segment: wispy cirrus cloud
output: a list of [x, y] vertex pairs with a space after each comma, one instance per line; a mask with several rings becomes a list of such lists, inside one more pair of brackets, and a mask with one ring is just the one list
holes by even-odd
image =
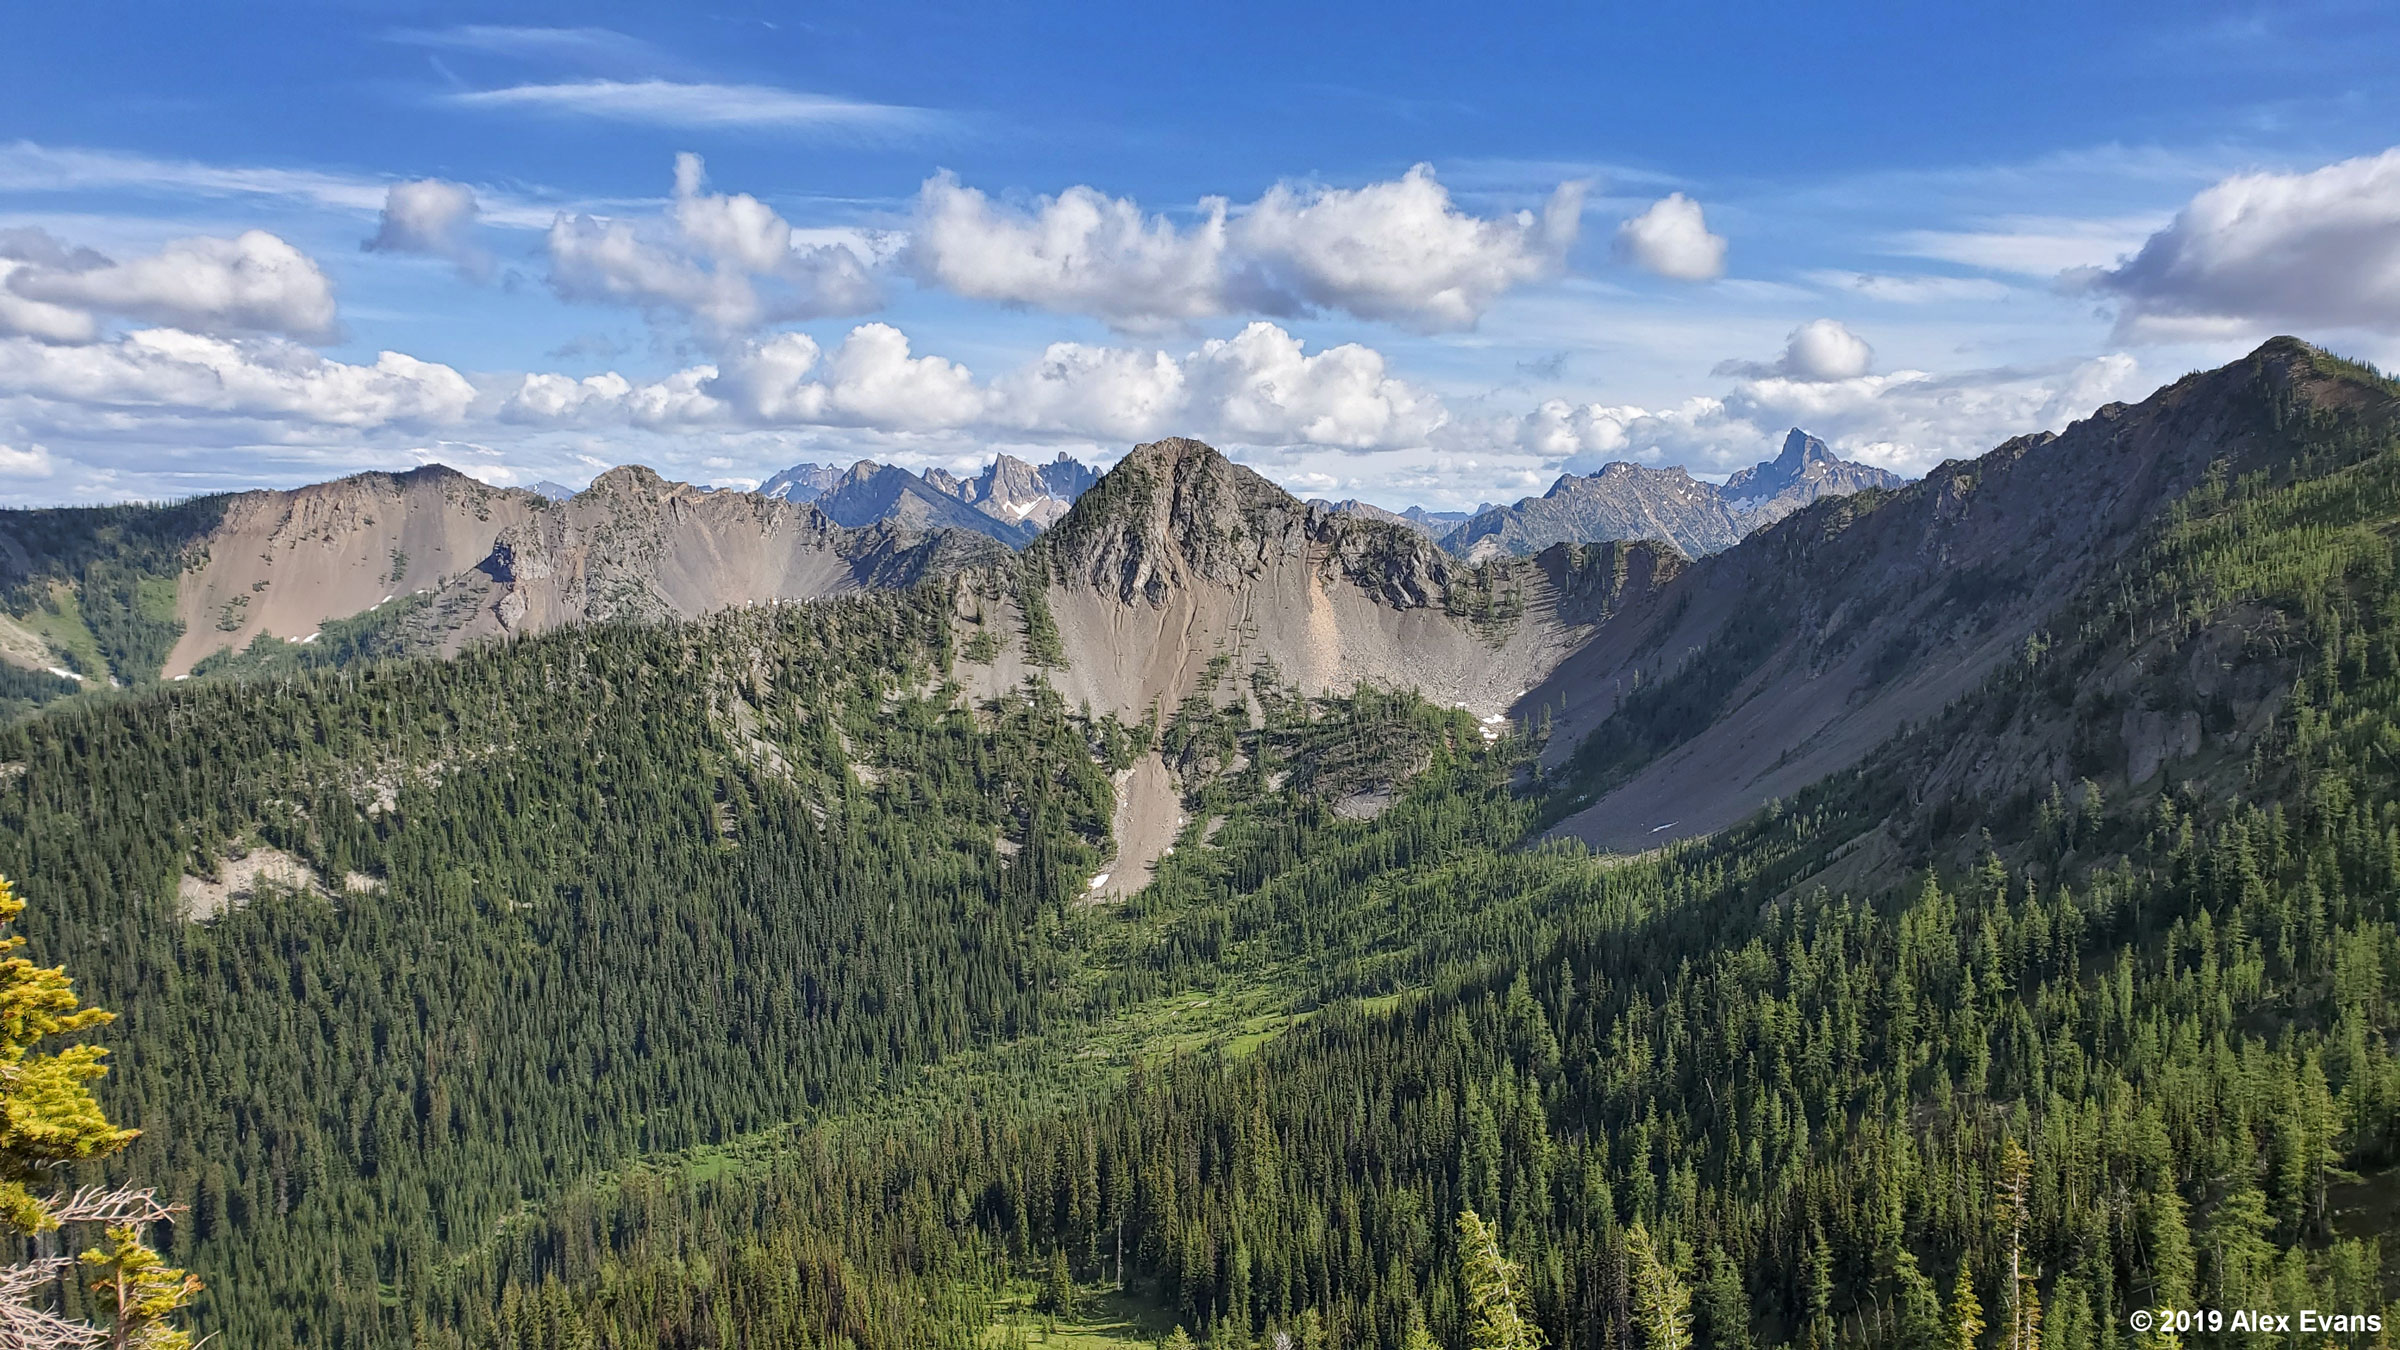
[[1832, 293], [1852, 295], [1882, 303], [1914, 305], [1995, 301], [2007, 299], [2012, 294], [2009, 284], [1987, 277], [1966, 277], [1932, 274], [1893, 275], [1821, 268], [1804, 274], [1808, 281]]
[[440, 28], [396, 29], [383, 34], [383, 40], [403, 45], [525, 59], [545, 59], [589, 64], [656, 63], [663, 55], [654, 44], [611, 29], [596, 27], [556, 27], [488, 24], [466, 24]]
[[947, 119], [936, 111], [760, 85], [659, 80], [594, 80], [527, 84], [447, 94], [443, 101], [465, 108], [524, 110], [621, 122], [689, 129], [755, 128], [830, 132], [861, 137], [922, 135], [946, 127]]
[[[21, 140], [0, 145], [0, 193], [127, 192], [200, 199], [272, 199], [340, 213], [374, 216], [384, 210], [394, 179], [319, 170], [175, 160], [105, 150], [48, 146]], [[600, 202], [543, 201], [486, 187], [477, 191], [480, 221], [508, 228], [547, 229], [562, 209], [598, 209]]]
[[2086, 218], [2047, 216], [2014, 216], [1998, 218], [1965, 229], [1925, 229], [1905, 231], [1891, 239], [1891, 250], [1900, 255], [1927, 258], [2003, 273], [2048, 278], [2073, 268], [2108, 265], [2139, 248], [2148, 237], [2165, 223], [2161, 214], [2142, 214]]
[[206, 197], [275, 197], [349, 211], [374, 211], [382, 205], [386, 184], [380, 179], [302, 169], [214, 164], [190, 160], [174, 160], [102, 150], [54, 147], [21, 140], [0, 146], [0, 191], [27, 193], [102, 190], [131, 190]]

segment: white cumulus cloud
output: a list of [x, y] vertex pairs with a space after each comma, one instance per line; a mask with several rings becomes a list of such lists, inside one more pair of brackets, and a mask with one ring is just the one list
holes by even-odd
[[48, 478], [55, 470], [56, 466], [48, 450], [40, 444], [30, 444], [22, 448], [0, 443], [0, 477], [23, 478]]
[[1718, 375], [1741, 375], [1753, 378], [1785, 378], [1801, 381], [1824, 381], [1845, 380], [1865, 375], [1871, 369], [1873, 353], [1869, 344], [1836, 319], [1822, 318], [1805, 323], [1791, 332], [1781, 355], [1771, 363], [1728, 361], [1715, 368]]
[[1183, 363], [1165, 351], [1059, 342], [1049, 346], [1039, 359], [995, 381], [1000, 406], [1009, 409], [1011, 422], [1024, 431], [1090, 435], [1108, 441], [1132, 442], [1159, 435], [1186, 407], [1188, 384]]
[[665, 218], [648, 220], [559, 215], [547, 237], [552, 287], [565, 299], [635, 305], [654, 315], [679, 315], [712, 340], [726, 340], [770, 322], [861, 312], [881, 304], [880, 291], [855, 251], [841, 243], [803, 244], [780, 215], [750, 195], [705, 193], [704, 166], [698, 155], [682, 154], [676, 160], [674, 197]]
[[1656, 202], [1639, 215], [1623, 221], [1614, 242], [1619, 258], [1665, 278], [1686, 281], [1705, 281], [1724, 275], [1727, 240], [1708, 231], [1701, 205], [1679, 192]]
[[967, 297], [1098, 317], [1122, 331], [1157, 331], [1227, 314], [1337, 311], [1432, 330], [1470, 327], [1510, 288], [1559, 273], [1577, 233], [1584, 186], [1574, 182], [1559, 187], [1541, 212], [1486, 219], [1460, 211], [1428, 165], [1418, 165], [1400, 179], [1349, 189], [1279, 185], [1239, 210], [1220, 197], [1205, 198], [1188, 224], [1145, 212], [1135, 203], [1081, 185], [1021, 207], [1001, 204], [944, 172], [927, 181], [920, 190], [907, 257], [921, 280]]
[[474, 190], [464, 184], [429, 178], [393, 184], [388, 190], [376, 234], [363, 243], [365, 250], [430, 256], [450, 260], [468, 275], [480, 277], [490, 273], [491, 257], [473, 243], [470, 234], [480, 209]]
[[1352, 189], [1299, 189], [1279, 183], [1239, 219], [1236, 234], [1241, 252], [1264, 266], [1269, 287], [1287, 290], [1311, 306], [1432, 329], [1470, 328], [1498, 297], [1515, 286], [1559, 274], [1578, 232], [1585, 185], [1574, 181], [1558, 187], [1539, 215], [1525, 210], [1500, 219], [1482, 219], [1459, 210], [1428, 164], [1418, 164], [1398, 180]]
[[613, 374], [577, 380], [554, 374], [526, 375], [501, 406], [502, 417], [519, 422], [587, 425], [614, 418], [647, 427], [854, 428], [887, 433], [954, 431], [1125, 441], [1172, 433], [1195, 434], [1239, 445], [1310, 445], [1360, 451], [1426, 444], [1449, 420], [1439, 397], [1392, 374], [1379, 351], [1350, 343], [1311, 353], [1284, 329], [1260, 320], [1230, 339], [1212, 340], [1180, 356], [1161, 350], [1053, 343], [1037, 361], [985, 383], [955, 361], [915, 353], [902, 331], [881, 323], [861, 324], [828, 352], [806, 334], [784, 332], [742, 344], [718, 363], [691, 367], [663, 381], [638, 385]]
[[613, 371], [579, 380], [569, 376], [552, 373], [526, 374], [519, 387], [503, 402], [502, 415], [507, 419], [534, 422], [565, 422], [574, 420], [588, 410], [599, 411], [623, 408], [634, 387], [625, 377]]
[[2203, 190], [2131, 257], [2110, 268], [2070, 272], [2070, 281], [2119, 301], [2119, 332], [2130, 338], [2230, 335], [2272, 326], [2304, 329], [2343, 328], [2400, 334], [2400, 147], [2378, 155], [2347, 160], [2304, 173], [2247, 173], [2228, 178]]
[[453, 368], [385, 351], [370, 366], [335, 362], [296, 344], [274, 339], [229, 339], [169, 329], [142, 329], [110, 342], [65, 346], [15, 339], [0, 340], [0, 394], [95, 408], [144, 411], [175, 415], [234, 415], [349, 427], [370, 427], [399, 422], [453, 422], [466, 415], [476, 396], [473, 386]]
[[[336, 308], [330, 281], [312, 259], [279, 236], [252, 229], [234, 238], [196, 237], [171, 241], [156, 254], [118, 263], [81, 249], [59, 260], [24, 259], [1, 280], [13, 298], [63, 310], [112, 315], [165, 324], [197, 333], [256, 333], [308, 338], [330, 337], [336, 329]], [[57, 340], [70, 340], [28, 324], [23, 328]]]
[[753, 422], [863, 427], [901, 431], [971, 426], [983, 416], [988, 399], [966, 368], [938, 356], [913, 356], [906, 335], [887, 324], [861, 324], [821, 360], [817, 343], [803, 334], [786, 333], [753, 345], [726, 362], [718, 376], [702, 385], [704, 391]]
[[1081, 185], [1022, 209], [999, 205], [947, 172], [926, 180], [920, 191], [907, 254], [920, 279], [968, 298], [1094, 315], [1121, 329], [1155, 328], [1223, 313], [1227, 246], [1227, 203], [1218, 197], [1201, 203], [1201, 218], [1188, 229], [1143, 213], [1136, 204]]
[[1305, 443], [1357, 450], [1421, 443], [1447, 420], [1438, 398], [1390, 375], [1384, 355], [1360, 344], [1343, 344], [1308, 356], [1298, 339], [1274, 324], [1253, 321], [1235, 338], [1210, 341], [1184, 363], [1191, 401], [1201, 420], [1236, 443]]

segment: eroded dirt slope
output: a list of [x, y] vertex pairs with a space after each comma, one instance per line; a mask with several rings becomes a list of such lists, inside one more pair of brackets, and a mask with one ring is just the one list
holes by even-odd
[[438, 465], [398, 475], [368, 474], [291, 491], [243, 493], [228, 503], [222, 522], [193, 551], [177, 590], [177, 613], [185, 625], [162, 674], [179, 676], [219, 649], [242, 650], [259, 637], [305, 642], [325, 624], [420, 595], [432, 598], [413, 618], [425, 647], [447, 653], [477, 639], [573, 622], [691, 616], [730, 606], [816, 598], [870, 587], [912, 584], [930, 568], [965, 566], [997, 555], [989, 541], [881, 525], [845, 530], [808, 505], [669, 482], [644, 467], [614, 469], [571, 500], [553, 501], [531, 491], [496, 489]]

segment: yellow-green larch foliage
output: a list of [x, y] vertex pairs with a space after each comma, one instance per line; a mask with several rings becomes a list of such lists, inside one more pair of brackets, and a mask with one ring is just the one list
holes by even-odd
[[172, 1314], [191, 1303], [204, 1287], [198, 1277], [168, 1266], [142, 1242], [138, 1230], [129, 1224], [108, 1227], [105, 1246], [83, 1252], [81, 1260], [88, 1274], [87, 1286], [111, 1316], [110, 1341], [111, 1350], [189, 1350], [193, 1340], [188, 1332], [171, 1325]]
[[[97, 1159], [122, 1149], [138, 1132], [116, 1128], [108, 1121], [87, 1085], [105, 1074], [104, 1048], [79, 1044], [52, 1051], [36, 1050], [43, 1042], [109, 1023], [114, 1014], [82, 1007], [63, 968], [42, 968], [20, 954], [26, 939], [8, 933], [0, 941], [0, 1027], [0, 1220], [27, 1236], [57, 1228], [60, 1220], [33, 1191], [58, 1164]], [[0, 928], [14, 921], [26, 907], [9, 880], [0, 876]]]
[[1524, 1308], [1523, 1278], [1519, 1267], [1501, 1252], [1496, 1231], [1471, 1209], [1462, 1211], [1457, 1221], [1470, 1316], [1467, 1350], [1541, 1350], [1543, 1334]]
[[1981, 1306], [1976, 1294], [1970, 1266], [1962, 1255], [1955, 1283], [1946, 1329], [1945, 1342], [1946, 1350], [1976, 1350], [1978, 1339], [1985, 1328]]
[[1635, 1301], [1649, 1350], [1690, 1350], [1692, 1343], [1689, 1311], [1691, 1299], [1689, 1288], [1678, 1274], [1672, 1262], [1662, 1257], [1645, 1226], [1637, 1222], [1627, 1233], [1627, 1246], [1632, 1260]]
[[[111, 1321], [101, 1341], [116, 1350], [185, 1350], [192, 1342], [170, 1319], [202, 1290], [199, 1278], [166, 1266], [142, 1241], [142, 1226], [175, 1213], [146, 1189], [85, 1187], [68, 1194], [59, 1189], [61, 1167], [105, 1157], [124, 1148], [139, 1133], [110, 1123], [90, 1088], [105, 1072], [105, 1049], [82, 1043], [47, 1049], [45, 1043], [109, 1023], [113, 1014], [82, 1006], [63, 967], [40, 967], [23, 955], [24, 937], [0, 932], [0, 1220], [0, 1224], [24, 1238], [72, 1225], [101, 1225], [106, 1243], [81, 1256]], [[42, 1257], [0, 1270], [0, 1323], [12, 1344], [32, 1347], [89, 1345], [96, 1339], [93, 1327], [68, 1321], [34, 1301], [73, 1263], [62, 1257]], [[0, 930], [26, 909], [11, 881], [0, 876]]]

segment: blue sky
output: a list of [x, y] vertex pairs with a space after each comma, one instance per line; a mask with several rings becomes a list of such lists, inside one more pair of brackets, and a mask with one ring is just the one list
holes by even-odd
[[1303, 493], [1452, 506], [1516, 496], [1617, 457], [1719, 474], [1761, 458], [1796, 423], [1852, 455], [1911, 472], [2147, 389], [2287, 330], [2391, 366], [2400, 350], [2400, 21], [2387, 5], [2300, 3], [2259, 6], [1456, 7], [1424, 16], [1381, 6], [513, 6], [28, 7], [13, 15], [0, 77], [0, 498], [27, 503], [163, 497], [444, 460], [494, 482], [583, 481], [608, 464], [639, 461], [692, 481], [746, 484], [800, 459], [967, 465], [998, 451], [1107, 459], [1156, 434], [1200, 434]]

